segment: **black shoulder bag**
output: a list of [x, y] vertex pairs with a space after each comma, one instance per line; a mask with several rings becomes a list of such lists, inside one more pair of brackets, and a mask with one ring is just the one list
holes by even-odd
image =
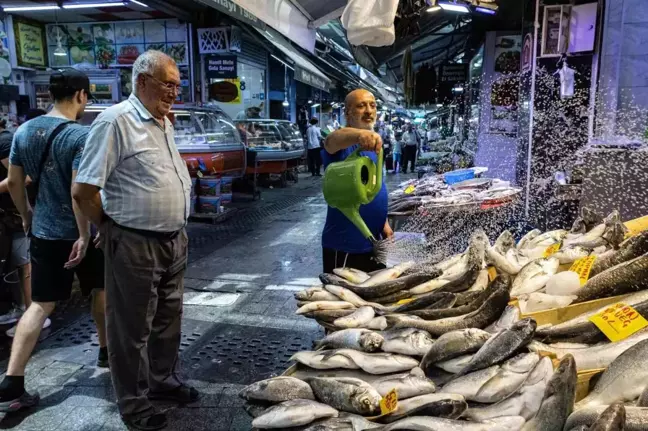
[[45, 164], [49, 156], [49, 153], [54, 140], [67, 126], [75, 121], [68, 121], [60, 124], [51, 132], [48, 138], [45, 148], [43, 152], [40, 160], [36, 178], [32, 178], [31, 186], [33, 191], [34, 200], [37, 201], [39, 190], [40, 180], [42, 175], [44, 171]]

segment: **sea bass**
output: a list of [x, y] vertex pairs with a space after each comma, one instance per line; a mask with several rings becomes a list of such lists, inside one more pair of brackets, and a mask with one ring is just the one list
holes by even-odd
[[559, 264], [558, 259], [551, 257], [534, 260], [522, 268], [513, 282], [513, 286], [511, 292], [511, 296], [517, 296], [538, 291], [544, 287], [551, 276], [557, 272]]
[[525, 234], [519, 241], [516, 247], [518, 249], [522, 249], [526, 248], [529, 243], [539, 236], [542, 232], [538, 229], [534, 229]]
[[317, 342], [315, 348], [319, 349], [323, 348], [334, 349], [348, 348], [368, 352], [374, 352], [380, 349], [385, 339], [379, 334], [367, 329], [345, 329], [339, 331], [333, 332], [329, 334], [323, 339]]
[[590, 271], [590, 278], [606, 270], [624, 262], [629, 261], [644, 254], [648, 253], [648, 230], [639, 233], [629, 238], [621, 243], [618, 250], [613, 250], [597, 257], [597, 258], [594, 262]]
[[338, 297], [325, 290], [323, 286], [317, 286], [319, 287], [314, 287], [297, 292], [294, 295], [295, 299], [301, 301], [337, 301], [340, 299]]
[[296, 312], [296, 314], [303, 314], [309, 312], [320, 310], [343, 309], [357, 308], [352, 304], [345, 301], [315, 301], [313, 302], [309, 302], [305, 305], [299, 308]]
[[351, 303], [356, 307], [370, 306], [376, 309], [384, 309], [385, 307], [379, 304], [366, 301], [359, 296], [355, 293], [350, 290], [340, 286], [330, 285], [325, 285], [325, 289], [329, 292], [336, 296], [340, 300], [345, 301]]
[[256, 382], [247, 386], [238, 393], [240, 397], [247, 400], [262, 401], [267, 401], [275, 403], [296, 399], [306, 399], [315, 400], [314, 396], [310, 386], [301, 380], [287, 376], [280, 376]]
[[403, 272], [415, 266], [414, 262], [411, 261], [402, 263], [393, 267], [382, 270], [376, 273], [363, 282], [358, 284], [358, 287], [371, 287], [385, 282], [391, 280], [398, 278]]
[[494, 244], [493, 243], [493, 247], [499, 254], [505, 255], [508, 250], [515, 246], [515, 240], [511, 232], [505, 229], [496, 240]]
[[446, 361], [464, 355], [476, 352], [482, 347], [491, 336], [491, 334], [476, 328], [470, 328], [448, 332], [444, 334], [436, 340], [428, 350], [421, 362], [420, 366], [424, 371], [430, 367], [440, 362]]
[[427, 332], [412, 328], [408, 328], [403, 330], [389, 331], [390, 333], [385, 339], [382, 345], [382, 351], [389, 353], [393, 353], [420, 357], [426, 354], [432, 345], [434, 341]]
[[357, 367], [370, 374], [385, 374], [394, 373], [411, 370], [413, 368], [418, 366], [418, 361], [408, 356], [386, 353], [366, 353], [348, 349], [341, 349], [334, 351], [336, 356], [342, 356], [351, 360]]
[[452, 419], [457, 419], [465, 412], [468, 406], [465, 400], [461, 395], [453, 394], [427, 394], [399, 401], [396, 410], [389, 414], [378, 419], [380, 422], [387, 423], [395, 422], [409, 416], [429, 416]]
[[353, 313], [347, 316], [336, 319], [333, 323], [333, 325], [339, 328], [355, 328], [362, 327], [372, 320], [375, 316], [375, 312], [373, 307], [367, 306], [362, 306]]
[[367, 273], [353, 268], [345, 267], [343, 268], [335, 268], [333, 271], [334, 274], [339, 276], [354, 284], [360, 284], [365, 282], [371, 277]]
[[346, 356], [336, 354], [337, 350], [325, 350], [323, 351], [304, 351], [298, 352], [292, 356], [289, 360], [298, 362], [311, 368], [318, 369], [333, 369], [337, 368], [356, 369], [360, 368], [355, 363], [355, 362]]
[[517, 416], [497, 418], [479, 423], [433, 417], [429, 416], [413, 416], [398, 421], [384, 427], [380, 431], [394, 431], [398, 430], [415, 431], [519, 431], [525, 421], [524, 418]]
[[593, 425], [589, 429], [589, 431], [622, 431], [625, 429], [626, 417], [626, 411], [624, 405], [621, 403], [614, 403], [604, 410]]
[[337, 410], [368, 416], [378, 413], [380, 410], [380, 405], [381, 395], [371, 386], [367, 383], [359, 379], [349, 378], [311, 378], [306, 381], [310, 385], [317, 400], [326, 404]]
[[262, 429], [282, 429], [309, 424], [317, 419], [338, 416], [337, 410], [325, 404], [310, 400], [305, 400], [300, 399], [282, 402], [267, 409], [259, 416], [252, 421], [252, 427]]
[[[607, 410], [608, 406], [596, 406], [598, 407], [586, 408], [574, 411], [569, 417], [565, 426], [565, 430], [571, 430], [576, 429], [580, 426], [584, 426], [589, 431], [589, 427], [594, 424], [605, 410]], [[646, 431], [648, 428], [648, 408], [640, 407], [635, 407], [624, 405], [625, 413], [625, 424], [621, 431]]]
[[504, 329], [508, 329], [516, 322], [520, 320], [520, 311], [518, 307], [512, 306], [507, 306], [498, 320], [484, 329], [487, 332], [493, 334], [499, 332]]
[[377, 380], [372, 381], [371, 384], [384, 398], [392, 389], [396, 389], [398, 395], [398, 399], [401, 400], [427, 394], [434, 393], [436, 389], [435, 384], [429, 379], [423, 376], [420, 376], [410, 372], [409, 373], [385, 376]]
[[424, 309], [449, 308], [453, 306], [456, 301], [456, 295], [448, 292], [431, 292], [433, 293], [424, 294], [420, 297], [398, 307], [393, 310], [394, 313], [404, 313], [415, 310]]
[[434, 374], [437, 372], [434, 368], [439, 368], [447, 372], [455, 374], [460, 372], [464, 368], [468, 365], [474, 356], [474, 354], [466, 354], [453, 359], [445, 360], [447, 361], [438, 362], [431, 367], [433, 367], [429, 373]]
[[318, 310], [310, 312], [304, 313], [303, 316], [308, 318], [326, 322], [331, 323], [340, 317], [344, 317], [349, 315], [355, 312], [354, 308], [349, 309]]
[[577, 303], [607, 297], [625, 294], [643, 290], [648, 288], [648, 253], [628, 261], [620, 264], [600, 273], [587, 281], [583, 287], [578, 292]]

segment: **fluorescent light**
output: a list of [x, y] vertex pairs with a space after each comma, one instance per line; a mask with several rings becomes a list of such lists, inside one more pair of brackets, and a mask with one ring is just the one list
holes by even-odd
[[310, 107], [315, 108], [320, 106], [320, 104], [318, 103], [314, 104]]
[[436, 12], [442, 10], [442, 8], [440, 6], [436, 5], [427, 9], [427, 12], [430, 13]]
[[109, 3], [87, 3], [71, 4], [63, 5], [63, 9], [75, 9], [90, 8], [111, 7], [120, 6], [124, 6], [125, 2], [111, 2]]
[[290, 69], [294, 71], [294, 68], [289, 65], [285, 62], [273, 54], [271, 54], [271, 57], [283, 64]]
[[478, 12], [494, 15], [496, 14], [496, 11], [494, 10], [478, 6], [474, 9]]
[[436, 104], [437, 109], [438, 108], [443, 107], [443, 104]]
[[438, 4], [442, 9], [455, 12], [466, 13], [470, 13], [470, 11], [467, 6], [454, 3], [438, 3]]
[[306, 103], [311, 104], [314, 102], [312, 100], [307, 100], [309, 101]]
[[148, 8], [149, 6], [139, 1], [135, 0], [130, 0], [131, 2], [143, 7]]
[[287, 107], [291, 104], [286, 100], [284, 100], [282, 104], [285, 107]]
[[24, 6], [10, 7], [6, 7], [2, 6], [3, 11], [8, 12], [30, 11], [53, 10], [59, 9], [61, 8], [57, 5], [44, 5], [40, 6]]

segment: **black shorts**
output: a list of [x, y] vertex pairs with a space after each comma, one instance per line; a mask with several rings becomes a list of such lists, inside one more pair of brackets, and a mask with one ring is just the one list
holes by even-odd
[[325, 273], [332, 273], [335, 268], [347, 267], [356, 269], [367, 272], [370, 272], [386, 268], [386, 266], [375, 260], [373, 253], [353, 254], [349, 254], [344, 252], [326, 248], [323, 248], [323, 269]]
[[88, 296], [95, 289], [104, 289], [104, 263], [103, 252], [92, 244], [89, 245], [85, 257], [77, 267], [69, 270], [64, 268], [64, 264], [68, 261], [74, 242], [70, 240], [46, 240], [38, 238], [32, 236], [30, 249], [31, 255], [32, 300], [39, 302], [54, 302], [70, 299], [75, 272], [79, 281], [80, 287], [83, 295]]

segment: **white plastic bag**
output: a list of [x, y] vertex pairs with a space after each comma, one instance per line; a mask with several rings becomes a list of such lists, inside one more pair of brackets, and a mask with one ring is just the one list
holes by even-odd
[[394, 44], [395, 38], [395, 34], [394, 21], [398, 5], [398, 0], [349, 0], [341, 18], [342, 24], [347, 31], [347, 38], [352, 45], [385, 46]]

